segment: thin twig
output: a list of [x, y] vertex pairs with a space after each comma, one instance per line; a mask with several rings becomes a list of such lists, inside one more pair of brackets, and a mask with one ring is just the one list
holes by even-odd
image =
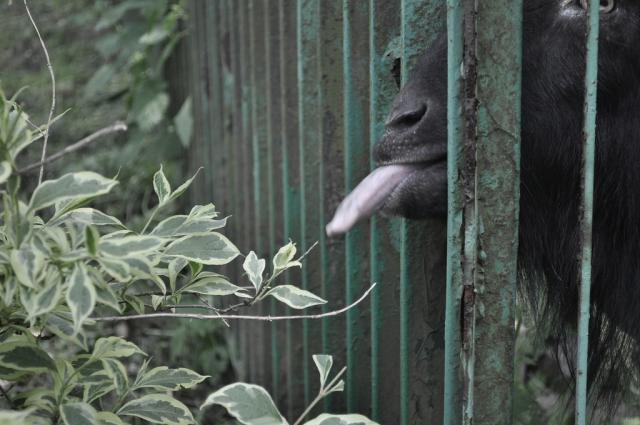
[[244, 320], [267, 321], [297, 320], [306, 319], [318, 319], [340, 315], [354, 307], [364, 300], [376, 286], [374, 282], [363, 294], [363, 295], [354, 302], [340, 309], [316, 315], [302, 315], [280, 316], [258, 316], [236, 315], [212, 315], [192, 313], [156, 313], [121, 316], [91, 317], [91, 320], [103, 322], [163, 318], [186, 318], [200, 320], [235, 320], [239, 319]]
[[204, 304], [216, 314], [221, 317], [221, 319], [226, 327], [230, 327], [229, 323], [223, 318], [218, 308], [212, 306], [204, 296], [198, 296], [199, 300]]
[[23, 0], [27, 14], [37, 35], [44, 53], [52, 84], [52, 93], [51, 106], [45, 130], [44, 138], [41, 157], [41, 162], [38, 182], [41, 183], [43, 179], [45, 161], [50, 128], [54, 113], [56, 104], [56, 83], [55, 76], [47, 48], [36, 23], [32, 16], [26, 0]]
[[25, 173], [44, 166], [44, 165], [55, 161], [70, 153], [81, 149], [85, 147], [101, 137], [115, 132], [126, 131], [128, 126], [124, 122], [118, 121], [107, 127], [101, 129], [80, 140], [49, 157], [44, 159], [44, 161], [33, 163], [23, 168], [18, 170], [18, 173]]

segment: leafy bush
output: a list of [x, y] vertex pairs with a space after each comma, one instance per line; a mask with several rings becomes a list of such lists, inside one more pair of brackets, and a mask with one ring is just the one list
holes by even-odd
[[[42, 131], [32, 132], [30, 121], [13, 98], [8, 100], [0, 91], [0, 183], [3, 187], [0, 235], [0, 379], [12, 384], [2, 390], [11, 410], [0, 411], [0, 423], [122, 424], [126, 418], [161, 424], [195, 424], [191, 411], [169, 393], [194, 386], [208, 378], [185, 368], [152, 367], [144, 352], [134, 344], [115, 335], [93, 339], [87, 330], [99, 322], [159, 317], [186, 317], [219, 320], [229, 313], [271, 297], [297, 310], [326, 303], [320, 297], [291, 285], [280, 285], [275, 281], [286, 269], [303, 266], [294, 244], [288, 243], [274, 255], [270, 273], [265, 274], [266, 262], [251, 251], [244, 259], [243, 268], [250, 285], [236, 285], [223, 275], [209, 270], [209, 266], [224, 266], [241, 255], [236, 246], [219, 231], [228, 220], [219, 216], [212, 204], [194, 206], [188, 214], [173, 215], [156, 222], [157, 215], [187, 190], [195, 176], [173, 190], [161, 167], [152, 180], [158, 203], [141, 231], [130, 229], [117, 218], [89, 206], [94, 199], [109, 193], [119, 182], [89, 171], [71, 173], [41, 183], [28, 195], [21, 188], [17, 156], [42, 136]], [[287, 423], [278, 412], [265, 390], [248, 384], [232, 384], [212, 394], [204, 405], [221, 404], [242, 423], [250, 424], [259, 418], [272, 417], [274, 425]], [[321, 378], [321, 391], [315, 403], [332, 392], [342, 390], [343, 384], [338, 377], [327, 383], [332, 361], [330, 356], [315, 356]], [[332, 417], [325, 415], [309, 423], [372, 423], [360, 416]], [[212, 314], [177, 313], [185, 299], [198, 301]], [[204, 297], [235, 296], [239, 302], [223, 309], [214, 308]]]

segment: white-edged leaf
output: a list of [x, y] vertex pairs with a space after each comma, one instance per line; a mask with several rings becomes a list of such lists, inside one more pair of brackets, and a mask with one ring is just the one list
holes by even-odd
[[104, 337], [100, 338], [96, 341], [92, 355], [92, 358], [96, 359], [113, 358], [120, 358], [129, 357], [136, 354], [146, 355], [146, 353], [133, 343], [118, 337], [113, 336], [111, 337]]
[[305, 423], [304, 425], [378, 425], [377, 423], [361, 415], [356, 414], [340, 415], [322, 414], [314, 419]]
[[286, 246], [281, 247], [274, 257], [273, 261], [273, 265], [275, 270], [282, 270], [288, 268], [290, 263], [296, 255], [297, 249], [293, 242], [289, 242]]
[[209, 265], [222, 265], [227, 264], [233, 260], [239, 253], [237, 247], [223, 235], [216, 232], [186, 236], [176, 240], [167, 247], [164, 253], [165, 255], [183, 258], [197, 263]]
[[134, 416], [155, 424], [170, 425], [188, 425], [195, 424], [195, 420], [187, 407], [177, 400], [169, 396], [161, 394], [150, 394], [130, 401], [118, 410], [117, 414], [121, 416]]
[[154, 190], [159, 200], [159, 204], [162, 205], [168, 200], [171, 193], [171, 188], [170, 184], [163, 171], [162, 164], [160, 168], [154, 175], [153, 178], [153, 184]]
[[71, 275], [68, 280], [68, 286], [66, 300], [73, 316], [74, 328], [76, 334], [81, 328], [83, 323], [90, 315], [94, 308], [96, 300], [96, 291], [84, 265], [81, 263], [77, 263]]
[[55, 371], [56, 367], [54, 361], [45, 351], [34, 344], [24, 340], [2, 342], [4, 343], [0, 344], [0, 366], [10, 369], [15, 369], [20, 371], [37, 373], [51, 371]]
[[7, 161], [3, 161], [1, 162], [0, 163], [0, 184], [2, 184], [6, 182], [10, 176], [12, 171], [11, 164]]
[[63, 404], [60, 408], [61, 416], [65, 425], [96, 425], [97, 421], [97, 412], [92, 406], [86, 403], [78, 402], [70, 403]]
[[151, 304], [153, 309], [156, 310], [162, 305], [165, 300], [165, 296], [155, 295], [151, 295]]
[[119, 360], [111, 358], [103, 358], [102, 361], [103, 369], [107, 374], [113, 381], [114, 386], [118, 395], [123, 395], [126, 391], [129, 385], [127, 373], [125, 368], [123, 364]]
[[98, 421], [98, 425], [126, 425], [116, 414], [106, 411], [98, 412], [97, 417]]
[[291, 285], [280, 285], [268, 291], [266, 295], [274, 297], [280, 301], [295, 309], [304, 309], [313, 306], [325, 304], [327, 301], [310, 292]]
[[324, 388], [330, 373], [331, 369], [333, 365], [333, 357], [330, 355], [325, 355], [317, 354], [312, 356], [315, 364], [319, 372], [321, 385], [321, 388]]
[[102, 257], [98, 260], [103, 269], [112, 277], [119, 282], [125, 282], [131, 279], [131, 271], [128, 263], [123, 260], [115, 258]]
[[[27, 304], [23, 301], [24, 304], [28, 311], [28, 319], [30, 320], [47, 313], [53, 310], [57, 305], [62, 295], [62, 286], [60, 282], [53, 279], [49, 284], [35, 294], [31, 295], [32, 302]], [[27, 291], [21, 291], [22, 293]]]
[[184, 102], [179, 111], [174, 118], [174, 123], [176, 130], [176, 132], [184, 148], [188, 148], [190, 144], [193, 132], [193, 125], [192, 102], [190, 95]]
[[181, 292], [195, 293], [204, 295], [217, 296], [225, 296], [235, 294], [243, 289], [231, 283], [225, 278], [222, 276], [209, 276], [204, 278], [200, 279], [193, 283], [181, 288]]
[[82, 208], [78, 208], [61, 215], [51, 222], [50, 224], [55, 224], [67, 221], [83, 225], [108, 226], [112, 226], [121, 228], [125, 227], [120, 220], [93, 208], [84, 207]]
[[208, 378], [208, 376], [203, 376], [191, 370], [185, 368], [171, 369], [165, 366], [161, 366], [146, 372], [137, 381], [134, 386], [136, 388], [150, 388], [162, 391], [176, 391], [180, 389], [186, 389], [191, 388]]
[[165, 242], [163, 239], [153, 236], [149, 236], [127, 235], [128, 236], [106, 238], [104, 237], [100, 239], [99, 248], [101, 252], [114, 257], [127, 257], [133, 254], [136, 254], [148, 252], [156, 250], [163, 246]]
[[203, 218], [216, 218], [218, 215], [214, 204], [209, 203], [204, 205], [197, 205], [193, 206], [188, 216], [190, 219]]
[[173, 293], [176, 288], [176, 281], [178, 276], [183, 269], [189, 264], [188, 260], [181, 258], [175, 258], [168, 262], [168, 270], [169, 284]]
[[143, 131], [149, 131], [163, 120], [165, 115], [165, 112], [169, 104], [169, 98], [168, 93], [160, 92], [146, 103], [139, 112], [136, 117], [136, 121]]
[[225, 227], [227, 222], [227, 218], [216, 220], [204, 217], [198, 218], [192, 218], [186, 215], [177, 215], [168, 218], [162, 221], [152, 230], [151, 235], [162, 237], [171, 237], [205, 233]]
[[259, 259], [254, 251], [251, 251], [246, 257], [243, 264], [243, 268], [247, 274], [251, 282], [256, 290], [256, 292], [260, 290], [263, 282], [263, 275], [266, 265], [266, 260], [262, 259]]
[[32, 408], [27, 410], [18, 411], [14, 410], [0, 410], [0, 425], [34, 425], [34, 418], [30, 415], [36, 410]]
[[224, 387], [208, 396], [206, 400], [200, 408], [203, 409], [212, 405], [222, 405], [228, 412], [232, 416], [241, 423], [247, 425], [259, 424], [270, 425], [289, 425], [275, 405], [271, 397], [265, 389], [259, 386], [245, 383], [235, 383]]
[[112, 289], [106, 284], [95, 285], [96, 293], [96, 302], [107, 306], [113, 309], [119, 313], [123, 312], [122, 311], [122, 307], [119, 302], [118, 298]]
[[33, 193], [29, 206], [29, 211], [36, 211], [49, 206], [53, 205], [58, 202], [81, 198], [93, 197], [108, 193], [117, 183], [117, 181], [106, 178], [96, 173], [85, 171], [83, 172], [71, 173], [64, 175], [58, 179], [45, 181], [37, 187]]
[[42, 253], [29, 245], [25, 245], [20, 249], [11, 251], [10, 256], [10, 263], [18, 282], [30, 288], [36, 288], [40, 273], [45, 263], [45, 259]]
[[194, 174], [191, 178], [186, 181], [181, 185], [174, 191], [172, 193], [170, 197], [170, 200], [174, 200], [183, 194], [189, 187], [192, 183], [195, 178], [198, 174], [201, 169], [200, 167]]

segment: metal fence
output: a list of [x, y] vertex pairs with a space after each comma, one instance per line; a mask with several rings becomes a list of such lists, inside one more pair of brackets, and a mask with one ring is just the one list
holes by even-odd
[[[522, 19], [522, 0], [467, 1], [463, 0], [191, 0], [191, 32], [174, 70], [185, 93], [193, 95], [195, 134], [189, 160], [192, 167], [204, 166], [206, 171], [193, 192], [194, 202], [213, 199], [220, 210], [233, 215], [229, 231], [244, 252], [253, 249], [266, 258], [290, 238], [304, 251], [318, 241], [302, 272], [291, 272], [287, 278], [325, 297], [330, 309], [350, 303], [373, 282], [380, 282], [369, 302], [339, 317], [314, 321], [278, 323], [234, 323], [232, 342], [242, 379], [266, 386], [290, 418], [299, 413], [317, 389], [311, 354], [326, 353], [348, 367], [345, 396], [333, 395], [323, 407], [332, 410], [364, 413], [383, 424], [491, 424], [512, 423], [514, 320], [519, 186], [519, 156]], [[447, 223], [436, 220], [417, 222], [377, 217], [340, 239], [326, 239], [323, 228], [343, 196], [374, 167], [370, 152], [381, 132], [391, 102], [419, 54], [427, 50], [439, 32], [448, 32], [448, 138], [449, 213]], [[584, 423], [586, 400], [586, 335], [589, 311], [589, 269], [597, 45], [598, 1], [591, 0], [585, 139], [585, 169], [583, 277], [576, 423]], [[283, 314], [275, 304], [256, 312], [263, 314]]]

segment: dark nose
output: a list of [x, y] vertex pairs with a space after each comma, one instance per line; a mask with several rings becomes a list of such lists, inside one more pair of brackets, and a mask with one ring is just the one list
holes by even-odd
[[412, 127], [419, 123], [426, 114], [427, 110], [427, 105], [423, 102], [416, 102], [408, 104], [404, 102], [402, 102], [393, 109], [388, 118], [385, 124], [388, 129], [397, 130], [404, 130]]

